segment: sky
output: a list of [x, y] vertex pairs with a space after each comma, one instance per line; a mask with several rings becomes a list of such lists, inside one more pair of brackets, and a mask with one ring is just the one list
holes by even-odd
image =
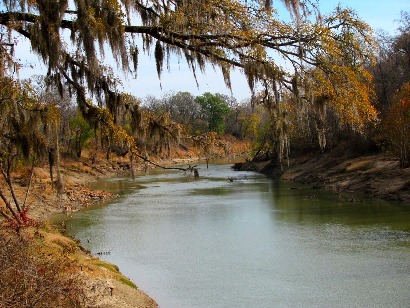
[[[217, 93], [232, 95], [239, 101], [245, 100], [250, 97], [250, 93], [246, 79], [239, 69], [237, 69], [231, 72], [232, 87], [232, 93], [226, 87], [221, 73], [209, 66], [204, 75], [199, 70], [197, 73], [198, 86], [184, 59], [179, 60], [173, 59], [170, 64], [170, 71], [164, 69], [160, 80], [158, 79], [155, 62], [154, 58], [140, 53], [138, 74], [136, 80], [132, 76], [124, 77], [119, 75], [123, 82], [122, 91], [129, 93], [139, 98], [143, 98], [149, 95], [152, 95], [159, 98], [166, 94], [171, 92], [186, 91], [192, 93], [194, 96], [201, 95], [206, 92]], [[334, 0], [319, 0], [319, 7], [321, 12], [325, 14], [330, 12], [340, 3], [342, 7], [348, 7], [353, 9], [363, 21], [367, 23], [375, 30], [384, 30], [394, 35], [399, 25], [400, 15], [401, 11], [405, 11], [410, 12], [410, 0], [342, 0], [338, 1]], [[30, 55], [26, 48], [16, 48], [16, 56], [22, 60], [27, 65], [20, 72], [20, 78], [27, 78], [31, 75], [45, 73], [45, 68], [34, 55]], [[272, 5], [278, 4], [277, 0]], [[278, 8], [281, 13], [283, 8]]]

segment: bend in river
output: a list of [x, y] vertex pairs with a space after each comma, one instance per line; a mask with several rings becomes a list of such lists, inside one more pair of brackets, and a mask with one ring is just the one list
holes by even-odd
[[179, 171], [152, 170], [134, 180], [126, 177], [109, 179], [97, 183], [97, 188], [119, 193], [121, 197], [103, 206], [98, 206], [76, 213], [68, 222], [68, 232], [94, 253], [103, 252], [101, 258], [118, 265], [121, 271], [158, 302], [161, 307], [325, 307], [404, 307], [410, 304], [410, 208], [405, 205], [347, 195], [340, 196], [293, 183], [272, 180], [258, 173], [232, 171], [228, 165], [210, 165], [209, 169], [200, 165], [200, 176], [198, 180]]

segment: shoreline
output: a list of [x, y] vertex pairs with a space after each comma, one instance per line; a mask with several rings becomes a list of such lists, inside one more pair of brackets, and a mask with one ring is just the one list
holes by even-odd
[[304, 184], [309, 185], [316, 189], [326, 189], [334, 192], [340, 194], [345, 192], [359, 194], [375, 198], [379, 198], [391, 201], [395, 201], [410, 205], [410, 168], [400, 169], [398, 160], [384, 154], [377, 154], [355, 157], [341, 157], [332, 153], [314, 155], [307, 155], [290, 159], [289, 166], [283, 166], [283, 170], [277, 165], [273, 165], [270, 161], [250, 162], [235, 165], [234, 169], [245, 171], [254, 171], [262, 173], [272, 177], [287, 181], [292, 181]]
[[[52, 190], [47, 168], [35, 168], [31, 200], [32, 204], [29, 215], [41, 223], [41, 227], [36, 232], [28, 230], [31, 234], [38, 234], [43, 242], [45, 238], [43, 246], [48, 248], [63, 243], [71, 247], [65, 257], [73, 262], [84, 283], [82, 291], [85, 295], [85, 307], [120, 307], [131, 308], [135, 307], [148, 308], [154, 308], [159, 306], [154, 299], [141, 290], [127, 277], [121, 273], [119, 268], [114, 264], [104, 261], [84, 248], [79, 241], [66, 233], [64, 219], [73, 213], [97, 204], [115, 199], [117, 195], [89, 188], [88, 184], [103, 178], [108, 178], [119, 174], [130, 173], [128, 161], [119, 157], [108, 161], [100, 158], [93, 165], [86, 163], [89, 159], [85, 157], [79, 161], [68, 160], [61, 166], [65, 187], [64, 192], [61, 197], [57, 198], [55, 192]], [[143, 170], [143, 164], [137, 166], [138, 170]], [[23, 187], [18, 187], [17, 191], [23, 192]]]
[[[75, 178], [67, 177], [71, 187], [67, 187], [62, 198], [64, 201], [56, 208], [49, 210], [44, 221], [46, 225], [51, 224], [53, 229], [58, 229], [58, 235], [76, 244], [76, 255], [80, 254], [81, 256], [77, 262], [83, 271], [83, 268], [91, 267], [94, 278], [87, 277], [87, 282], [86, 291], [92, 303], [89, 307], [156, 308], [158, 305], [155, 300], [137, 286], [127, 277], [121, 273], [117, 265], [101, 260], [98, 253], [96, 255], [85, 249], [78, 240], [66, 233], [64, 222], [65, 218], [76, 212], [87, 208], [93, 205], [99, 204], [113, 200], [119, 196], [117, 195], [102, 191], [89, 188], [89, 184], [102, 179], [113, 177], [120, 175], [129, 174], [130, 178], [132, 173], [127, 162], [123, 162], [121, 158], [117, 158], [108, 162], [102, 159], [92, 166], [83, 173], [71, 167]], [[160, 164], [166, 167], [172, 167], [178, 164], [190, 164], [198, 162], [200, 158], [192, 157], [187, 158], [178, 158], [162, 160], [158, 160]], [[143, 162], [136, 166], [135, 171], [139, 172], [144, 171], [147, 167]], [[149, 169], [160, 168], [153, 166], [148, 166]], [[61, 226], [56, 225], [59, 221], [63, 222]], [[81, 165], [82, 161], [77, 164]]]
[[[65, 183], [64, 194], [58, 199], [51, 185], [47, 168], [36, 167], [35, 171], [30, 200], [32, 205], [30, 214], [33, 218], [44, 221], [44, 226], [38, 229], [41, 239], [49, 238], [47, 246], [63, 245], [71, 247], [67, 258], [74, 261], [76, 267], [86, 282], [83, 290], [92, 303], [89, 307], [158, 307], [157, 303], [120, 272], [117, 266], [101, 260], [82, 247], [80, 242], [66, 234], [62, 226], [50, 227], [51, 221], [59, 215], [67, 215], [95, 204], [108, 201], [117, 197], [113, 194], [88, 188], [88, 184], [103, 178], [107, 178], [120, 174], [131, 173], [128, 159], [116, 157], [108, 161], [101, 157], [93, 164], [86, 163], [90, 160], [85, 156], [82, 160], [73, 160], [67, 159], [62, 166], [62, 172]], [[241, 166], [241, 170], [256, 171], [287, 181], [293, 181], [303, 183], [313, 187], [332, 190], [336, 193], [348, 192], [359, 193], [364, 193], [369, 196], [402, 202], [410, 205], [410, 168], [399, 169], [397, 160], [381, 154], [351, 158], [334, 156], [331, 152], [326, 154], [305, 156], [291, 159], [289, 166], [285, 166], [282, 172], [279, 166], [274, 166], [268, 162], [255, 162], [249, 161], [237, 164]], [[184, 157], [180, 155], [176, 158], [154, 160], [166, 167], [171, 167], [177, 164], [187, 164], [199, 162], [199, 157]], [[18, 195], [22, 196], [27, 188], [24, 184], [24, 177], [28, 176], [24, 172], [14, 178], [16, 183]], [[147, 167], [144, 163], [140, 162], [135, 169], [142, 171]]]
[[[103, 178], [107, 178], [122, 174], [128, 174], [132, 176], [130, 160], [122, 157], [112, 157], [109, 161], [105, 158], [103, 153], [99, 153], [95, 159], [90, 163], [92, 155], [85, 151], [81, 159], [63, 158], [60, 168], [64, 184], [64, 192], [59, 198], [50, 180], [48, 165], [39, 166], [34, 168], [28, 201], [30, 205], [29, 217], [40, 223], [40, 226], [26, 228], [21, 232], [23, 237], [31, 244], [51, 252], [49, 263], [61, 258], [61, 251], [65, 252], [63, 258], [71, 264], [68, 272], [64, 272], [63, 276], [68, 280], [75, 273], [75, 277], [81, 277], [80, 284], [81, 293], [85, 294], [84, 307], [123, 307], [127, 308], [140, 307], [153, 308], [158, 306], [154, 299], [141, 290], [128, 278], [122, 274], [116, 265], [102, 260], [85, 249], [77, 239], [71, 237], [65, 232], [64, 217], [93, 205], [114, 199], [118, 195], [91, 189], [89, 184]], [[195, 164], [200, 161], [200, 156], [193, 150], [181, 151], [176, 149], [172, 158], [157, 157], [152, 160], [165, 168], [183, 164]], [[25, 167], [13, 174], [14, 189], [18, 199], [23, 200], [28, 188], [29, 168]], [[244, 142], [239, 142], [231, 153], [215, 153], [215, 158], [243, 156], [248, 152], [248, 145]], [[141, 171], [155, 167], [139, 159], [134, 165], [134, 171]], [[0, 232], [11, 232], [6, 228], [0, 228]], [[4, 184], [0, 178], [0, 186]], [[26, 260], [30, 263], [34, 261]]]

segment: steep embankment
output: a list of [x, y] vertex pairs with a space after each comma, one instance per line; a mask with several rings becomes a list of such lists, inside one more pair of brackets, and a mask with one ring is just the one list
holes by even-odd
[[354, 158], [338, 155], [335, 153], [324, 153], [326, 154], [308, 155], [292, 159], [291, 158], [289, 166], [284, 166], [282, 172], [278, 166], [273, 166], [268, 162], [247, 162], [237, 167], [243, 170], [254, 170], [274, 176], [278, 176], [285, 180], [290, 180], [311, 185], [317, 188], [321, 187], [332, 190], [338, 193], [344, 192], [363, 193], [370, 196], [409, 203], [410, 205], [410, 168], [404, 169], [399, 168], [399, 163], [397, 159], [383, 154], [355, 157]]

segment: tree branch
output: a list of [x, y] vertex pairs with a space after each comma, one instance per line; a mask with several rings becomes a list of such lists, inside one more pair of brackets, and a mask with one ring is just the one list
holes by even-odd
[[17, 155], [18, 154], [15, 154], [8, 158], [6, 173], [2, 167], [2, 170], [1, 170], [5, 180], [9, 187], [13, 200], [18, 211], [20, 213], [22, 212], [19, 202], [16, 196], [12, 182], [11, 177], [10, 171], [12, 162]]
[[[6, 207], [10, 212], [16, 221], [16, 222], [20, 224], [21, 222], [19, 217], [12, 207], [10, 203], [4, 194], [1, 188], [0, 189], [0, 197], [3, 201], [5, 203]], [[3, 211], [1, 211], [3, 216], [5, 216], [6, 213], [3, 213]], [[8, 218], [11, 219], [11, 217]]]
[[158, 164], [136, 153], [134, 153], [135, 156], [157, 167], [161, 168], [165, 170], [177, 170], [184, 171], [184, 172], [192, 170], [195, 166], [189, 166], [188, 168], [176, 167], [166, 167]]
[[28, 206], [26, 206], [30, 190], [33, 176], [34, 172], [34, 158], [33, 161], [31, 169], [29, 181], [27, 189], [25, 196], [25, 198], [22, 207], [23, 212], [27, 207]]

